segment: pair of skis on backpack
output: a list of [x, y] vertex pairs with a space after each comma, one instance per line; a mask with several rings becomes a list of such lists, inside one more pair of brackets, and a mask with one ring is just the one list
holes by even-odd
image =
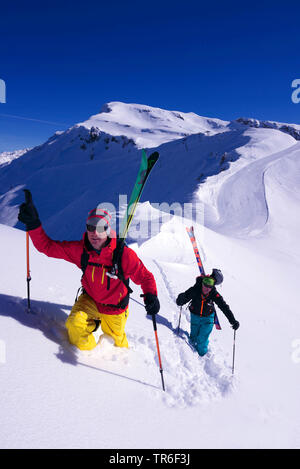
[[[119, 240], [120, 246], [125, 243], [125, 239], [127, 234], [142, 192], [150, 173], [153, 168], [159, 157], [159, 152], [154, 152], [147, 158], [146, 154], [144, 150], [142, 150], [142, 159], [137, 179], [133, 189], [126, 213], [121, 226]], [[198, 267], [201, 275], [205, 275], [204, 269], [199, 252], [196, 241], [193, 227], [187, 228], [186, 229], [191, 241], [195, 255]], [[214, 321], [216, 329], [221, 330], [221, 327], [218, 318], [217, 314], [215, 312]]]
[[[189, 228], [187, 227], [186, 229], [193, 247], [194, 252], [196, 259], [198, 267], [199, 267], [200, 275], [205, 275], [204, 267], [203, 266], [195, 238], [194, 230], [193, 226]], [[214, 320], [214, 324], [217, 330], [221, 330], [221, 327], [218, 318], [217, 314], [215, 311]], [[216, 270], [218, 269], [213, 269]]]

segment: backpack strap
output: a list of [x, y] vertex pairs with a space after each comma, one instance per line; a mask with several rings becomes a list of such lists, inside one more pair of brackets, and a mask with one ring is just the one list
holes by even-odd
[[128, 291], [128, 297], [133, 291], [129, 285], [129, 279], [126, 279], [122, 268], [122, 258], [125, 246], [127, 249], [127, 245], [124, 240], [125, 239], [119, 238], [117, 238], [117, 245], [114, 251], [113, 250], [112, 268], [109, 273], [108, 271], [106, 276], [113, 278], [117, 277], [119, 279], [124, 283]]
[[88, 264], [89, 259], [89, 255], [85, 248], [84, 247], [81, 257], [81, 262], [82, 278], [84, 274]]

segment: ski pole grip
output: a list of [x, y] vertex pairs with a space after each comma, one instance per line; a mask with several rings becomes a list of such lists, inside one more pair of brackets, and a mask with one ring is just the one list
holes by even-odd
[[31, 203], [32, 203], [32, 196], [31, 192], [27, 189], [24, 189], [25, 196], [25, 200], [26, 204]]
[[157, 331], [157, 326], [155, 314], [150, 315], [152, 316], [153, 325], [154, 329], [154, 331]]

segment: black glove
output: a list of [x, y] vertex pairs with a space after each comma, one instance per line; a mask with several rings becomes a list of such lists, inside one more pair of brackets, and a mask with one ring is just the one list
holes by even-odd
[[235, 321], [231, 323], [233, 329], [236, 330], [238, 329], [240, 325], [238, 321], [237, 320], [233, 320]]
[[176, 304], [179, 306], [181, 306], [185, 304], [186, 302], [185, 293], [180, 293], [182, 294], [179, 294], [176, 300]]
[[25, 193], [25, 203], [21, 204], [19, 208], [18, 220], [26, 225], [26, 231], [29, 231], [38, 228], [41, 224], [38, 213], [32, 201], [32, 196], [30, 191], [25, 189], [24, 191]]
[[158, 299], [157, 296], [151, 293], [147, 293], [143, 295], [140, 296], [144, 297], [145, 308], [147, 313], [153, 315], [158, 313], [160, 309], [160, 304]]

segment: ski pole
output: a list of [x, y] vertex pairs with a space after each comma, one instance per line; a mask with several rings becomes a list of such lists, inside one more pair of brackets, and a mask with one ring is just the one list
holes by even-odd
[[181, 305], [180, 310], [179, 319], [177, 331], [177, 335], [179, 335], [180, 324], [181, 320], [182, 307]]
[[138, 304], [144, 308], [146, 306], [144, 304], [138, 301], [132, 297], [130, 297], [130, 299]]
[[232, 371], [232, 376], [234, 373], [235, 357], [235, 348], [236, 334], [236, 330], [234, 330], [234, 334], [233, 347], [233, 356]]
[[29, 254], [29, 234], [30, 233], [26, 232], [26, 253], [27, 271], [27, 313], [30, 313], [31, 308], [30, 305], [30, 284], [31, 278], [30, 273]]
[[161, 375], [162, 385], [163, 391], [165, 391], [165, 387], [164, 382], [163, 372], [161, 360], [159, 345], [157, 333], [157, 328], [156, 319], [154, 314], [152, 314], [152, 318], [155, 335], [156, 341], [157, 350], [159, 362], [160, 371]]

